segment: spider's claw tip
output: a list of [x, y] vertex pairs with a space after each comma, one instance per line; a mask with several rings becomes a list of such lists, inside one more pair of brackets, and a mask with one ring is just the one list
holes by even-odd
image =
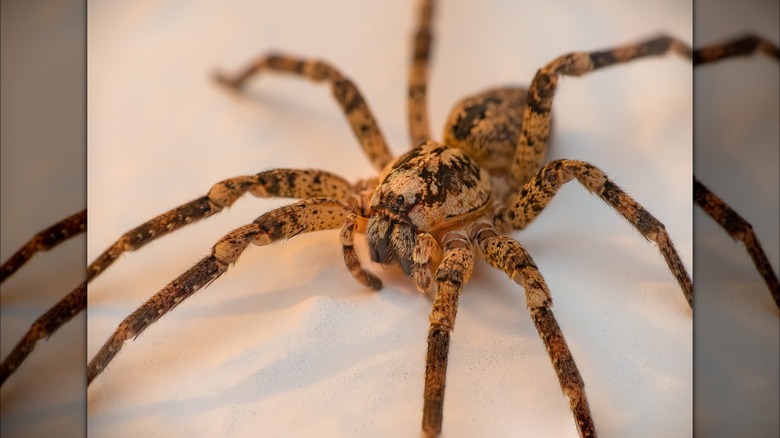
[[368, 273], [367, 274], [367, 283], [366, 285], [372, 289], [377, 291], [382, 289], [383, 285], [381, 280], [377, 277], [372, 274]]
[[219, 84], [235, 90], [240, 88], [240, 83], [236, 81], [220, 71], [214, 71], [211, 76], [215, 82]]

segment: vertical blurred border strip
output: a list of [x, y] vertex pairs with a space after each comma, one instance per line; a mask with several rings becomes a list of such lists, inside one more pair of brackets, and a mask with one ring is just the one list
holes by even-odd
[[[694, 285], [695, 289], [694, 348], [694, 435], [698, 437], [780, 437], [780, 314], [756, 268], [742, 245], [734, 241], [700, 208], [694, 210]], [[780, 133], [780, 64], [760, 53], [751, 56], [733, 58], [695, 68], [694, 76], [694, 173], [700, 181], [750, 223], [763, 247], [775, 272], [780, 264], [778, 172]], [[714, 44], [748, 34], [759, 35], [777, 45], [780, 41], [780, 0], [696, 0], [694, 10], [694, 41], [696, 47]]]
[[[0, 203], [3, 218], [0, 222], [0, 260], [4, 261], [38, 232], [86, 207], [86, 0], [46, 0], [31, 2], [20, 0], [1, 0], [1, 57]], [[21, 367], [4, 383], [0, 392], [0, 433], [3, 437], [40, 436], [78, 437], [86, 435], [85, 359], [86, 355], [86, 314], [82, 312], [45, 341], [40, 341]], [[0, 355], [4, 359], [35, 320], [82, 282], [86, 275], [86, 235], [82, 234], [47, 252], [39, 253], [3, 283], [0, 292], [1, 338]]]

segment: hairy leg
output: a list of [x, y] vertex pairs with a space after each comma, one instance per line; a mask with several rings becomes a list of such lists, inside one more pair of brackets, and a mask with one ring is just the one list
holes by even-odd
[[101, 373], [119, 351], [126, 340], [137, 337], [142, 331], [195, 292], [211, 283], [224, 273], [237, 259], [250, 243], [263, 246], [279, 240], [290, 238], [302, 233], [337, 228], [343, 223], [349, 213], [348, 207], [338, 201], [325, 198], [311, 198], [273, 210], [261, 216], [253, 222], [232, 231], [219, 240], [214, 246], [211, 253], [166, 286], [124, 320], [90, 362], [87, 369], [87, 378], [88, 384]]
[[692, 281], [663, 224], [652, 215], [608, 178], [601, 170], [586, 162], [573, 160], [556, 160], [547, 164], [541, 169], [525, 184], [504, 214], [504, 220], [516, 229], [522, 229], [537, 217], [564, 184], [574, 179], [581, 183], [588, 191], [597, 195], [624, 217], [647, 239], [656, 243], [670, 270], [677, 280], [688, 303], [692, 306]]
[[424, 400], [422, 427], [425, 432], [436, 434], [441, 432], [443, 417], [443, 407], [450, 334], [454, 327], [459, 296], [465, 283], [471, 275], [474, 264], [474, 255], [467, 236], [461, 232], [451, 232], [443, 237], [444, 257], [436, 272], [436, 281], [437, 289], [429, 319], [430, 323], [426, 361]]
[[250, 77], [264, 71], [284, 72], [302, 76], [315, 82], [328, 81], [331, 86], [332, 93], [341, 106], [355, 135], [369, 159], [376, 169], [381, 171], [393, 158], [377, 122], [362, 95], [355, 84], [338, 70], [324, 61], [296, 58], [288, 55], [272, 53], [266, 56], [261, 57], [237, 74], [232, 76], [217, 73], [216, 80], [220, 83], [234, 89], [240, 89]]
[[427, 90], [429, 61], [433, 36], [431, 26], [434, 13], [434, 0], [421, 0], [419, 8], [419, 19], [415, 33], [412, 62], [409, 74], [408, 97], [408, 114], [411, 142], [411, 146], [415, 147], [431, 139], [427, 102]]
[[535, 326], [544, 343], [556, 373], [562, 390], [568, 399], [580, 437], [595, 437], [596, 433], [584, 387], [584, 383], [551, 309], [552, 301], [547, 285], [530, 256], [518, 242], [507, 236], [499, 236], [495, 228], [486, 224], [476, 224], [471, 231], [472, 239], [476, 241], [483, 257], [493, 266], [505, 272], [514, 281], [525, 288], [528, 307]]
[[560, 75], [573, 76], [580, 76], [601, 68], [628, 62], [642, 57], [660, 55], [672, 51], [687, 57], [691, 57], [691, 50], [685, 43], [668, 36], [661, 36], [654, 39], [601, 51], [587, 52], [574, 52], [557, 58], [538, 70], [528, 90], [527, 103], [524, 110], [521, 130], [511, 167], [511, 173], [518, 184], [528, 180], [540, 167], [546, 150], [550, 134], [552, 104]]

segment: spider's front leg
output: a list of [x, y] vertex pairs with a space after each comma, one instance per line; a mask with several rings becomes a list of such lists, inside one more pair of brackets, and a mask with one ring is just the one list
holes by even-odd
[[211, 253], [166, 286], [124, 320], [90, 362], [87, 369], [88, 384], [103, 371], [113, 358], [121, 349], [125, 341], [137, 336], [150, 325], [194, 293], [217, 279], [235, 262], [246, 247], [251, 243], [262, 246], [303, 233], [336, 228], [340, 227], [350, 212], [349, 208], [339, 201], [325, 198], [311, 198], [273, 210], [261, 216], [253, 222], [232, 231], [219, 240], [214, 246]]
[[436, 272], [436, 283], [437, 289], [429, 319], [430, 323], [426, 361], [424, 400], [422, 428], [428, 433], [437, 434], [441, 432], [443, 417], [443, 407], [450, 334], [454, 327], [458, 301], [463, 286], [471, 275], [474, 264], [473, 250], [465, 233], [454, 230], [443, 237], [444, 257]]
[[656, 243], [670, 270], [677, 280], [688, 303], [692, 308], [692, 281], [663, 224], [652, 215], [608, 178], [603, 171], [588, 163], [574, 160], [556, 160], [547, 164], [526, 183], [504, 213], [504, 219], [516, 229], [522, 229], [535, 219], [538, 215], [549, 203], [560, 188], [566, 183], [574, 179], [581, 183], [588, 191], [597, 195], [624, 217], [647, 239]]
[[493, 266], [505, 272], [514, 281], [524, 287], [528, 307], [535, 326], [544, 343], [557, 375], [562, 390], [568, 399], [580, 437], [593, 437], [597, 436], [584, 387], [584, 383], [563, 335], [552, 312], [552, 300], [548, 287], [529, 254], [518, 242], [507, 236], [499, 236], [495, 228], [487, 224], [477, 224], [471, 228], [472, 240], [476, 242], [483, 257]]

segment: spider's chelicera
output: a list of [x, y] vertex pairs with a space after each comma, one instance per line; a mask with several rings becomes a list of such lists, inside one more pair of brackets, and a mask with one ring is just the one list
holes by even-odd
[[[375, 290], [383, 287], [379, 278], [364, 269], [354, 247], [354, 233], [365, 233], [371, 260], [386, 265], [398, 265], [421, 292], [434, 292], [428, 337], [425, 377], [423, 429], [431, 434], [441, 432], [450, 334], [454, 327], [459, 296], [479, 257], [499, 269], [524, 288], [529, 312], [549, 355], [581, 436], [597, 435], [579, 371], [551, 309], [552, 297], [545, 281], [526, 249], [506, 233], [524, 228], [537, 217], [564, 184], [575, 180], [622, 215], [642, 236], [656, 244], [690, 305], [693, 284], [663, 225], [591, 163], [566, 159], [543, 163], [550, 134], [552, 102], [560, 75], [576, 76], [643, 57], [674, 52], [689, 58], [692, 50], [678, 40], [667, 35], [602, 51], [570, 53], [559, 57], [539, 69], [530, 86], [491, 89], [459, 101], [447, 119], [442, 142], [433, 141], [429, 131], [426, 99], [433, 1], [422, 1], [415, 39], [408, 93], [408, 109], [412, 149], [399, 157], [393, 157], [373, 115], [355, 84], [329, 63], [281, 54], [263, 56], [236, 75], [218, 75], [219, 83], [237, 90], [254, 74], [281, 72], [329, 84], [353, 131], [379, 176], [352, 183], [325, 170], [276, 169], [220, 181], [205, 195], [173, 209], [127, 232], [89, 266], [86, 281], [39, 320], [2, 365], [3, 382], [17, 367], [39, 339], [47, 336], [86, 306], [86, 283], [101, 273], [123, 253], [221, 211], [248, 192], [256, 196], [296, 198], [300, 201], [267, 212], [251, 223], [229, 232], [214, 245], [212, 252], [166, 286], [124, 320], [88, 365], [88, 383], [102, 372], [128, 339], [134, 338], [163, 315], [226, 272], [249, 244], [265, 245], [303, 233], [338, 228], [346, 267], [358, 282]], [[45, 249], [86, 228], [86, 214], [82, 212], [43, 232], [2, 267], [4, 279], [38, 250]]]

